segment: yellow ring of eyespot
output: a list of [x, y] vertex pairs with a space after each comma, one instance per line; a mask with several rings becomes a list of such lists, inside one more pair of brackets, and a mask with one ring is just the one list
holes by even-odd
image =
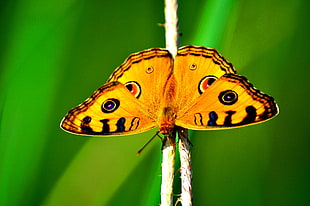
[[[102, 111], [105, 113], [109, 113], [113, 112], [119, 107], [120, 103], [118, 99], [116, 99], [110, 98], [112, 99], [108, 99], [103, 102], [101, 106]], [[109, 103], [110, 101], [112, 105], [113, 103], [113, 107], [111, 108], [106, 107], [105, 103], [106, 104]]]
[[154, 69], [152, 66], [148, 66], [146, 69], [146, 73], [150, 74], [151, 73], [155, 70]]
[[196, 70], [197, 69], [197, 65], [194, 63], [193, 63], [189, 65], [189, 69], [192, 70]]

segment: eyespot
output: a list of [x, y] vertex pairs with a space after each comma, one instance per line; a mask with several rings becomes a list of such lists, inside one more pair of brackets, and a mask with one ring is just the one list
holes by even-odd
[[202, 78], [199, 84], [198, 89], [199, 93], [201, 94], [209, 88], [217, 79], [217, 77], [209, 75], [210, 76], [204, 76], [206, 77]]
[[131, 82], [127, 82], [125, 85], [126, 87], [130, 92], [130, 93], [136, 97], [137, 98], [139, 98], [141, 94], [141, 88], [139, 84], [138, 83], [134, 81], [129, 81]]
[[220, 102], [225, 105], [231, 105], [237, 102], [238, 100], [238, 94], [234, 91], [230, 90], [226, 90], [226, 91], [221, 92], [218, 97]]
[[110, 98], [112, 99], [108, 99], [103, 102], [101, 108], [102, 112], [107, 113], [111, 113], [118, 109], [119, 105], [120, 107], [120, 101], [118, 99]]
[[148, 66], [146, 69], [146, 73], [150, 74], [151, 73], [155, 70], [154, 69], [152, 66]]
[[197, 69], [197, 65], [193, 63], [189, 65], [189, 69], [192, 70], [196, 70]]

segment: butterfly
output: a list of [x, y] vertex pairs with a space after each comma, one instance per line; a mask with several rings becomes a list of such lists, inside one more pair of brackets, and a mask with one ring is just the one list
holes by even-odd
[[178, 127], [196, 130], [223, 129], [240, 127], [266, 121], [278, 114], [278, 107], [273, 98], [257, 90], [245, 77], [238, 75], [232, 64], [219, 54], [217, 50], [200, 46], [189, 46], [180, 47], [175, 58], [165, 49], [155, 48], [132, 54], [111, 75], [106, 84], [97, 89], [85, 102], [70, 110], [61, 123], [61, 128], [71, 133], [86, 135], [101, 136], [134, 134], [146, 131], [155, 127], [159, 127], [159, 133], [165, 135], [172, 134]]

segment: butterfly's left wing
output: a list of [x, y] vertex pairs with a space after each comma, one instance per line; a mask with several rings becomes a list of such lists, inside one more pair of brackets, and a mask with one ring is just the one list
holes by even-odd
[[106, 84], [95, 91], [95, 93], [84, 102], [71, 110], [68, 113], [61, 122], [61, 127], [70, 133], [97, 136], [116, 135], [123, 135], [139, 133], [148, 130], [157, 126], [156, 122], [154, 121], [154, 117], [142, 103], [132, 95], [124, 85], [118, 82], [112, 82]]
[[173, 64], [173, 60], [170, 53], [167, 50], [158, 48], [153, 48], [147, 50], [141, 51], [137, 53], [132, 54], [126, 59], [124, 63], [119, 66], [113, 73], [109, 79], [108, 82], [118, 81], [125, 85], [132, 94], [149, 109], [152, 114], [157, 114], [160, 109], [166, 83], [167, 79], [171, 76]]
[[179, 111], [176, 121], [176, 125], [186, 128], [197, 130], [214, 129], [220, 129], [238, 127], [265, 121], [273, 117], [278, 114], [278, 108], [273, 98], [261, 92], [253, 87], [253, 85], [248, 82], [246, 78], [235, 74], [225, 74], [217, 80], [207, 89], [204, 92], [201, 96], [195, 99], [193, 104]]

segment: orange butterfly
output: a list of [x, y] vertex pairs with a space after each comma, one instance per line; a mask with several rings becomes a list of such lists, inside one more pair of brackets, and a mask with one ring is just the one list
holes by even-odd
[[222, 129], [240, 127], [265, 121], [278, 114], [278, 108], [273, 98], [254, 88], [245, 77], [237, 75], [233, 65], [225, 60], [215, 49], [193, 46], [184, 46], [178, 50], [175, 60], [166, 49], [155, 48], [143, 51], [130, 55], [124, 63], [113, 72], [107, 83], [99, 88], [83, 103], [69, 111], [62, 121], [61, 126], [66, 131], [77, 134], [101, 136], [110, 135], [123, 135], [139, 133], [159, 126], [159, 133], [170, 134], [175, 130], [177, 126], [197, 130]]

